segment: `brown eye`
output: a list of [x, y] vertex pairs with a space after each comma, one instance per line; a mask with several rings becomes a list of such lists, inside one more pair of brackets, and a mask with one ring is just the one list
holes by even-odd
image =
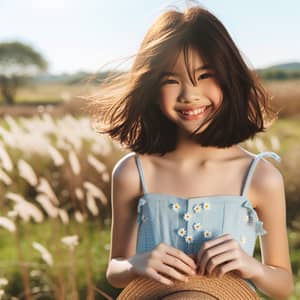
[[175, 83], [176, 85], [177, 81], [172, 79], [168, 79], [166, 80], [161, 83], [162, 85], [165, 84], [174, 84]]
[[203, 73], [205, 74], [201, 74], [198, 78], [199, 79], [205, 79], [214, 75], [210, 73]]

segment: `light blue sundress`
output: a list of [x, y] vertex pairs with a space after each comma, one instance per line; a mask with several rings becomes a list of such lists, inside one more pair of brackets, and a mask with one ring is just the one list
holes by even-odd
[[[254, 156], [249, 167], [241, 195], [216, 195], [187, 198], [183, 198], [172, 195], [148, 192], [147, 189], [140, 159], [137, 153], [133, 153], [135, 157], [136, 162], [141, 181], [143, 192], [142, 196], [138, 199], [137, 210], [138, 235], [137, 239], [136, 254], [152, 250], [157, 245], [162, 242], [172, 246], [181, 250], [187, 254], [197, 253], [205, 241], [212, 239], [225, 234], [229, 234], [240, 243], [241, 246], [248, 255], [253, 256], [257, 236], [266, 234], [267, 233], [263, 227], [263, 222], [259, 220], [258, 216], [250, 201], [247, 198], [247, 191], [256, 166], [259, 160], [264, 157], [271, 157], [280, 162], [281, 160], [280, 156], [273, 152], [262, 152]], [[244, 279], [247, 284], [255, 291], [256, 287], [254, 283], [248, 279]]]

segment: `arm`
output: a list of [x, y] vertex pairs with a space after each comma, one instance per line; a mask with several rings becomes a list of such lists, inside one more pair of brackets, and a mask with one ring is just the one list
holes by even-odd
[[167, 285], [171, 285], [173, 279], [185, 281], [187, 275], [194, 275], [196, 266], [192, 258], [191, 258], [182, 251], [164, 243], [160, 243], [154, 247], [151, 251], [136, 254], [136, 246], [138, 226], [136, 221], [137, 217], [137, 200], [139, 196], [140, 181], [135, 162], [134, 157], [128, 157], [115, 167], [113, 171], [112, 182], [112, 223], [110, 260], [106, 275], [107, 279], [112, 286], [122, 288], [126, 286], [135, 278], [141, 276], [145, 276]]
[[139, 193], [139, 180], [134, 159], [135, 157], [125, 156], [116, 164], [112, 172], [111, 193], [112, 216], [111, 235], [111, 242], [109, 262], [106, 273], [106, 277], [108, 281], [113, 287], [120, 288], [124, 287], [137, 276], [131, 270], [131, 265], [128, 259], [136, 253], [137, 224], [136, 223], [136, 199]]
[[257, 264], [257, 273], [251, 279], [256, 286], [265, 294], [273, 299], [287, 299], [292, 292], [293, 288], [293, 276], [290, 261], [289, 250], [286, 226], [286, 205], [284, 185], [284, 181], [280, 172], [268, 161], [262, 160], [258, 165], [253, 180], [256, 202], [257, 204], [256, 209], [259, 219], [263, 221], [267, 234], [260, 236], [260, 243], [262, 258], [262, 262], [255, 260]]

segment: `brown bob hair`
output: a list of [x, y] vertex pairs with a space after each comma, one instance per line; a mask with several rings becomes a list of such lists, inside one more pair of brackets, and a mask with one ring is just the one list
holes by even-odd
[[277, 117], [277, 113], [273, 111], [269, 103], [271, 98], [263, 87], [255, 71], [251, 71], [243, 60], [240, 53], [225, 27], [212, 13], [198, 5], [187, 8], [183, 13], [174, 9], [162, 13], [155, 21], [147, 32], [137, 53], [131, 69], [127, 72], [107, 77], [100, 86], [99, 94], [86, 97], [87, 102], [85, 107], [92, 118], [97, 132], [108, 134], [122, 145], [138, 153], [156, 153], [162, 155], [176, 148], [177, 136], [177, 125], [164, 116], [157, 104], [159, 97], [161, 75], [175, 62], [181, 50], [184, 50], [185, 61], [190, 79], [194, 83], [188, 63], [188, 48], [192, 47], [198, 50], [204, 63], [212, 67], [215, 78], [223, 92], [223, 102], [217, 111], [206, 119], [203, 125], [212, 120], [204, 131], [197, 133], [198, 128], [192, 135], [193, 139], [202, 146], [229, 147], [245, 140], [266, 129], [264, 122], [272, 123]]

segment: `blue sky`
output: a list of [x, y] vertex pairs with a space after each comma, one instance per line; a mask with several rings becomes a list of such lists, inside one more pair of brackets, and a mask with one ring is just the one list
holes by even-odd
[[[176, 5], [181, 8], [185, 6], [186, 1], [140, 0], [121, 0], [115, 1], [89, 0], [0, 0], [0, 42], [18, 40], [31, 45], [43, 54], [49, 63], [49, 71], [53, 73], [84, 71], [95, 71], [102, 67], [107, 68], [116, 66], [122, 58], [133, 54], [137, 51], [145, 33], [156, 17], [170, 5]], [[280, 63], [296, 61], [300, 62], [300, 1], [296, 0], [277, 1], [271, 0], [251, 0], [246, 1], [228, 0], [203, 0], [197, 2], [213, 12], [223, 23], [236, 43], [246, 61], [250, 67], [258, 68]], [[116, 63], [103, 66], [114, 60]], [[120, 68], [126, 68], [125, 64]]]

